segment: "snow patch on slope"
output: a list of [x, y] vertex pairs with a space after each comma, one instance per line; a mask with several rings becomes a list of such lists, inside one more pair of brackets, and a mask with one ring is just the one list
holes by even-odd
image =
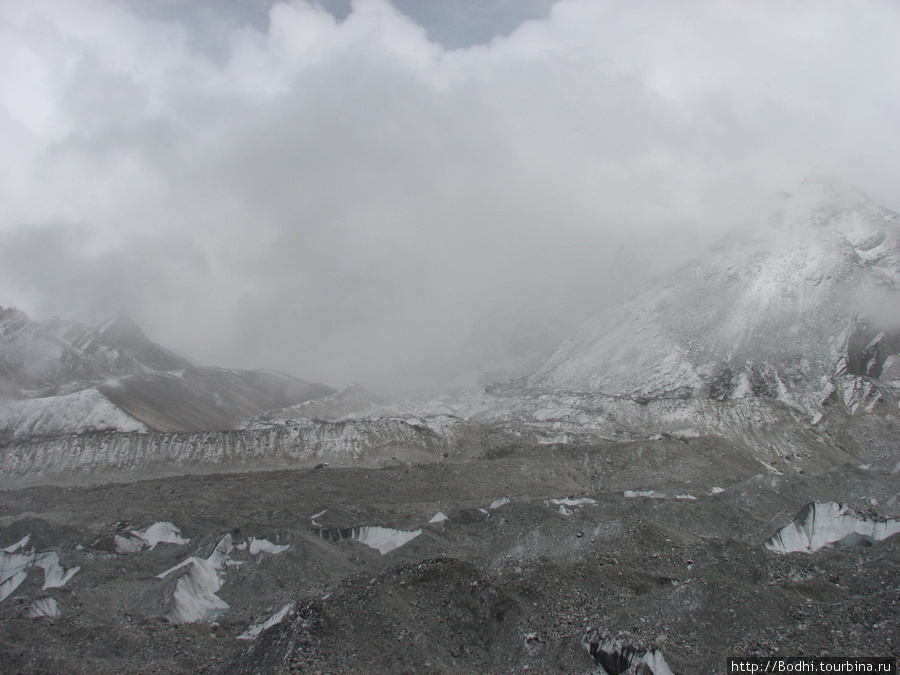
[[109, 431], [132, 432], [145, 432], [151, 430], [146, 425], [126, 413], [112, 403], [99, 390], [91, 388], [66, 395], [11, 401], [0, 407], [0, 433], [15, 442], [37, 437], [50, 437], [73, 434]]

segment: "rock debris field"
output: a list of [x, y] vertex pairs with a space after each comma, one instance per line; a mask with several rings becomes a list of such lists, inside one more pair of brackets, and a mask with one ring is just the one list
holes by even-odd
[[710, 485], [696, 477], [667, 483], [656, 474], [638, 483], [639, 467], [629, 466], [630, 490], [601, 489], [589, 470], [615, 447], [523, 446], [466, 462], [366, 468], [328, 468], [179, 477], [83, 487], [38, 487], [0, 492], [0, 661], [9, 673], [605, 673], [722, 673], [726, 657], [736, 655], [898, 656], [900, 645], [900, 546], [896, 474], [847, 464], [814, 476], [752, 475], [725, 485]]

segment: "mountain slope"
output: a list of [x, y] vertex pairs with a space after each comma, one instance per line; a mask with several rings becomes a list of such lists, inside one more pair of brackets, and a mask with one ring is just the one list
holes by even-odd
[[192, 367], [180, 371], [142, 373], [111, 380], [99, 385], [98, 390], [116, 406], [156, 431], [207, 431], [232, 429], [245, 420], [268, 410], [277, 409], [315, 399], [333, 393], [334, 389], [318, 384], [312, 384], [275, 371], [250, 371], [205, 367]]
[[900, 216], [871, 203], [861, 194], [807, 181], [796, 194], [787, 198], [782, 210], [750, 236], [726, 239], [715, 250], [659, 280], [620, 308], [597, 317], [563, 344], [527, 377], [527, 385], [597, 392], [643, 401], [664, 398], [710, 397], [720, 399], [767, 396], [807, 409], [819, 407], [835, 395], [852, 409], [869, 396], [873, 380], [891, 381], [895, 365], [890, 356], [900, 350], [900, 320], [884, 309], [897, 302], [900, 279]]
[[133, 320], [122, 314], [95, 326], [56, 319], [37, 323], [17, 309], [0, 309], [0, 401], [0, 441], [19, 443], [39, 438], [100, 431], [217, 431], [235, 428], [240, 422], [270, 409], [286, 407], [334, 393], [331, 388], [270, 371], [234, 370], [196, 366], [149, 340]]
[[96, 326], [53, 318], [45, 322], [34, 322], [21, 310], [0, 307], [0, 391], [21, 398], [71, 393], [111, 378], [151, 371], [171, 371], [190, 367], [192, 363], [150, 341], [132, 319], [123, 313]]

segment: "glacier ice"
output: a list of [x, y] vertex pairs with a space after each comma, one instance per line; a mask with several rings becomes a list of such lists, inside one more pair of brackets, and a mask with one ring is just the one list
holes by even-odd
[[9, 596], [24, 581], [27, 576], [27, 570], [32, 564], [34, 560], [33, 553], [27, 554], [11, 553], [0, 552], [0, 601]]
[[359, 542], [377, 550], [383, 555], [392, 551], [404, 545], [422, 533], [421, 529], [410, 531], [401, 530], [377, 526], [361, 526], [363, 527], [323, 529], [314, 529], [313, 532], [318, 536], [327, 540], [336, 542], [349, 539]]
[[135, 553], [146, 547], [152, 550], [160, 543], [168, 543], [178, 545], [188, 544], [190, 540], [181, 536], [180, 529], [170, 522], [166, 521], [161, 521], [155, 523], [144, 530], [130, 530], [131, 537], [116, 535], [114, 539], [117, 553]]
[[190, 540], [182, 537], [180, 529], [170, 522], [165, 521], [155, 523], [143, 531], [132, 531], [133, 534], [146, 542], [147, 546], [152, 550], [158, 543], [169, 543], [179, 545], [187, 544]]
[[205, 559], [193, 556], [156, 576], [161, 580], [172, 573], [183, 569], [187, 569], [178, 580], [173, 595], [173, 607], [167, 615], [168, 620], [174, 623], [192, 623], [211, 620], [216, 616], [229, 609], [229, 605], [217, 595], [224, 583], [224, 568], [243, 565], [245, 561], [233, 560], [230, 556], [233, 550], [246, 551], [252, 556], [259, 553], [278, 554], [291, 549], [290, 545], [277, 545], [268, 540], [251, 537], [236, 545], [230, 533], [220, 539], [212, 553]]
[[25, 615], [30, 618], [52, 618], [62, 615], [57, 601], [51, 597], [46, 597], [35, 600], [29, 607]]
[[655, 649], [642, 649], [634, 647], [619, 640], [610, 639], [598, 642], [592, 642], [586, 646], [594, 659], [608, 675], [673, 675], [673, 674], [661, 652]]
[[0, 550], [7, 553], [14, 553], [23, 548], [28, 544], [31, 538], [30, 534], [24, 537], [18, 542]]
[[421, 534], [421, 529], [410, 531], [406, 531], [375, 526], [377, 527], [366, 527], [360, 528], [360, 532], [357, 538], [358, 541], [379, 551], [382, 555], [402, 546]]
[[551, 504], [565, 506], [582, 506], [590, 504], [596, 504], [597, 502], [593, 498], [583, 497], [580, 498], [570, 497], [564, 498], [552, 498], [547, 501]]
[[637, 491], [629, 490], [624, 490], [624, 498], [645, 498], [660, 499], [665, 497], [665, 495], [652, 490]]
[[44, 580], [43, 589], [60, 587], [66, 584], [81, 568], [77, 566], [70, 568], [64, 568], [60, 563], [58, 554], [54, 552], [35, 553], [34, 548], [24, 553], [15, 552], [9, 553], [7, 549], [17, 551], [30, 541], [30, 536], [24, 538], [16, 544], [0, 551], [0, 602], [16, 590], [27, 577], [29, 568], [40, 567], [44, 572]]
[[597, 504], [595, 499], [584, 497], [579, 498], [571, 497], [564, 498], [552, 498], [544, 501], [546, 506], [556, 506], [559, 513], [566, 516], [573, 514], [572, 508], [577, 507], [581, 507], [588, 504]]
[[294, 603], [288, 603], [264, 621], [253, 625], [236, 638], [239, 640], [254, 640], [256, 637], [269, 628], [283, 621], [293, 611]]
[[187, 568], [187, 572], [178, 579], [173, 596], [174, 606], [166, 616], [171, 623], [192, 623], [209, 620], [228, 609], [229, 605], [216, 595], [224, 582], [219, 574], [233, 546], [232, 536], [228, 534], [221, 539], [212, 553], [205, 559], [193, 556], [157, 576], [161, 579], [182, 568]]
[[814, 552], [831, 545], [863, 545], [882, 540], [900, 532], [900, 520], [892, 519], [875, 519], [859, 514], [846, 505], [835, 502], [815, 503], [808, 504], [793, 521], [780, 529], [764, 544], [767, 549], [780, 553], [805, 552]]
[[127, 537], [119, 535], [114, 535], [114, 541], [117, 553], [126, 554], [136, 553], [140, 551], [144, 548], [145, 543], [142, 539], [135, 537]]
[[43, 589], [62, 587], [81, 569], [79, 565], [66, 569], [60, 563], [58, 554], [54, 552], [44, 552], [36, 555], [33, 563], [35, 567], [40, 567], [44, 570], [45, 578]]
[[253, 555], [262, 552], [273, 554], [281, 553], [290, 549], [290, 545], [278, 545], [273, 543], [266, 539], [259, 539], [252, 537], [245, 543], [251, 555]]

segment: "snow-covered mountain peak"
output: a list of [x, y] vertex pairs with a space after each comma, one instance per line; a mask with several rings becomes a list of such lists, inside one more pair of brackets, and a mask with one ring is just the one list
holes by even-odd
[[834, 240], [862, 252], [868, 251], [889, 240], [892, 244], [897, 244], [897, 214], [876, 205], [860, 190], [852, 186], [807, 179], [796, 192], [786, 195], [770, 222], [778, 230], [791, 230], [808, 239], [820, 238]]
[[834, 390], [859, 385], [834, 379], [844, 377], [876, 377], [892, 348], [892, 337], [872, 344], [886, 323], [883, 308], [897, 302], [895, 291], [900, 285], [900, 216], [869, 202], [861, 192], [808, 181], [795, 194], [786, 198], [781, 209], [750, 232], [728, 238], [690, 263], [665, 276], [620, 308], [601, 313], [558, 349], [527, 378], [531, 385], [591, 391], [639, 399], [703, 396], [728, 399], [760, 394], [805, 407], [815, 407]]

